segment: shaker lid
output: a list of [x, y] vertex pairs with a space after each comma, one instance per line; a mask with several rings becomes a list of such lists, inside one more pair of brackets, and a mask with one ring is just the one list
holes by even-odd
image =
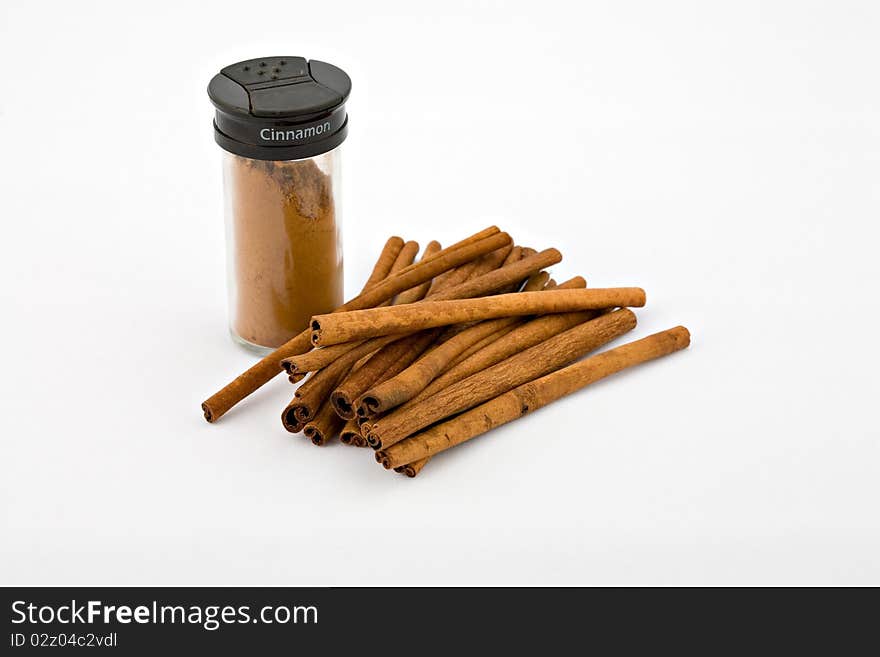
[[227, 66], [209, 82], [208, 95], [216, 110], [214, 126], [216, 142], [225, 150], [251, 158], [267, 160], [283, 160], [310, 157], [333, 149], [344, 141], [347, 133], [347, 118], [345, 104], [351, 89], [351, 80], [344, 71], [328, 63], [297, 57], [284, 56], [252, 59]]

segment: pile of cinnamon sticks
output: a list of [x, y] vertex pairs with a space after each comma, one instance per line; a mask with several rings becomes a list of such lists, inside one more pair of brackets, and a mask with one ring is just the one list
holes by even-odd
[[645, 306], [645, 292], [639, 288], [589, 288], [580, 276], [557, 284], [545, 270], [563, 259], [556, 249], [540, 251], [514, 245], [510, 236], [493, 226], [444, 249], [435, 241], [427, 245], [417, 262], [418, 243], [389, 238], [360, 294], [330, 314], [313, 316], [309, 328], [257, 363], [202, 404], [206, 420], [214, 422], [238, 402], [283, 371], [292, 383], [302, 383], [281, 415], [286, 430], [303, 434], [318, 446], [338, 437], [344, 444], [373, 448], [378, 463], [414, 478], [432, 456], [530, 412], [620, 370], [688, 347], [690, 334], [681, 326], [578, 360], [636, 327], [636, 316], [629, 308]]

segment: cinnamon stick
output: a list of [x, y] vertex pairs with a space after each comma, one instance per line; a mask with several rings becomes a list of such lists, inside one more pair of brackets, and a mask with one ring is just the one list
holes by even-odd
[[[395, 299], [395, 305], [420, 301], [426, 290], [435, 294], [465, 282], [497, 268], [511, 250], [513, 245], [508, 244], [451, 272], [456, 275], [448, 279], [446, 283], [438, 286], [428, 282], [404, 292]], [[336, 360], [364, 341], [352, 341], [321, 349], [315, 349], [298, 356], [282, 359], [281, 364], [288, 374], [291, 383], [295, 383], [303, 378], [305, 372], [317, 370]], [[407, 334], [403, 333], [383, 339], [376, 339], [372, 344], [374, 351]], [[471, 291], [473, 287], [461, 287], [462, 293]], [[430, 243], [428, 249], [432, 248]]]
[[466, 282], [471, 281], [489, 272], [496, 270], [505, 265], [509, 255], [515, 247], [510, 243], [497, 250], [485, 255], [447, 273], [445, 277], [436, 279], [426, 298], [436, 299], [438, 294], [456, 287]]
[[297, 427], [313, 418], [323, 403], [357, 361], [372, 351], [371, 346], [365, 343], [345, 354], [326, 367], [312, 374], [296, 391], [293, 398], [282, 413], [282, 423], [288, 431], [292, 431], [292, 427]]
[[385, 468], [395, 468], [410, 463], [414, 464], [427, 457], [447, 449], [536, 410], [564, 396], [581, 389], [596, 381], [630, 367], [682, 350], [690, 344], [690, 333], [685, 327], [679, 326], [603, 352], [519, 386], [450, 420], [437, 425], [382, 451], [381, 462]]
[[[299, 345], [304, 342], [304, 337], [307, 332], [303, 332], [278, 350], [267, 356], [203, 403], [202, 408], [205, 418], [209, 422], [214, 422], [238, 402], [269, 380], [274, 374], [272, 365], [275, 361], [271, 358], [286, 348], [304, 351]], [[389, 275], [405, 243], [401, 237], [392, 236], [386, 242], [360, 294], [374, 286]], [[299, 373], [290, 372], [291, 383], [296, 383], [305, 377], [305, 372]], [[297, 428], [297, 432], [304, 428], [300, 425], [290, 425]], [[297, 345], [291, 346], [297, 340]]]
[[436, 252], [390, 276], [363, 293], [340, 308], [340, 313], [356, 306], [371, 308], [400, 293], [430, 280], [435, 276], [501, 248], [511, 243], [510, 235], [503, 233], [497, 233], [490, 236], [471, 242], [467, 240], [459, 247], [453, 246]]
[[[389, 269], [388, 275], [396, 274], [412, 264], [418, 254], [419, 246], [418, 242], [410, 240], [406, 242], [402, 247], [390, 270]], [[361, 291], [361, 294], [368, 290], [377, 283], [369, 285], [365, 284]], [[389, 304], [389, 300], [379, 305]]]
[[340, 439], [343, 444], [362, 447], [367, 447], [366, 441], [361, 434], [359, 425], [356, 419], [347, 420], [340, 432]]
[[[430, 289], [432, 281], [428, 280], [419, 285], [404, 291], [397, 295], [393, 299], [386, 301], [384, 305], [398, 305], [416, 302], [424, 298]], [[426, 247], [420, 261], [424, 261], [432, 257], [437, 253], [442, 250], [439, 242], [431, 240]], [[412, 263], [415, 253], [410, 261]], [[394, 266], [391, 273], [395, 272]]]
[[[524, 322], [523, 318], [506, 318], [513, 322], [505, 325], [503, 327], [473, 344], [451, 361], [443, 371], [444, 373], [452, 369], [471, 356], [485, 348], [513, 330]], [[499, 320], [489, 320], [493, 322]]]
[[[527, 321], [527, 318], [512, 318], [516, 320], [508, 324], [504, 324], [500, 329], [493, 333], [476, 342], [450, 361], [448, 365], [443, 369], [443, 374], [456, 367], [461, 363], [503, 337]], [[522, 291], [537, 291], [540, 287], [541, 281], [550, 276], [545, 272], [539, 272], [527, 282]], [[555, 284], [551, 287], [548, 283], [543, 286], [543, 289], [553, 289]], [[533, 278], [535, 282], [535, 287], [532, 287], [530, 282]]]
[[[537, 253], [534, 249], [519, 246], [515, 246], [511, 253], [505, 261], [504, 266], [512, 264], [524, 258]], [[519, 280], [511, 283], [502, 288], [497, 291], [498, 294], [518, 292], [523, 284], [523, 280]]]
[[[430, 337], [419, 337], [416, 333], [408, 341], [403, 339], [396, 342], [382, 340], [372, 342], [378, 349], [365, 366], [350, 373], [331, 394], [331, 402], [339, 415], [347, 420], [355, 416], [355, 401], [370, 387], [398, 374], [428, 347], [436, 332], [429, 331]], [[467, 276], [476, 277], [498, 266], [512, 248], [509, 244], [467, 265]], [[447, 281], [445, 285], [431, 287], [435, 292], [464, 280], [456, 277]], [[354, 342], [336, 346], [341, 350], [332, 357], [338, 358], [350, 344], [354, 348], [359, 342]], [[402, 294], [395, 302], [415, 302], [419, 298], [411, 297], [404, 299]], [[289, 360], [284, 366], [291, 367]], [[412, 294], [412, 289], [403, 295]]]
[[[516, 318], [516, 323], [506, 326], [477, 342], [450, 362], [440, 375], [416, 396], [401, 407], [403, 408], [433, 394], [441, 389], [478, 371], [493, 365], [509, 355], [534, 345], [531, 342], [516, 346], [510, 353], [498, 356], [495, 360], [486, 359], [483, 364], [478, 364], [474, 369], [458, 368], [459, 364], [469, 359], [472, 355], [485, 349], [490, 345], [500, 340], [522, 324], [521, 318]], [[524, 286], [522, 291], [533, 291], [539, 289], [555, 289], [557, 285], [547, 272], [540, 272], [530, 277]], [[427, 457], [414, 464], [410, 464], [394, 469], [413, 478], [419, 473], [431, 458]], [[581, 277], [576, 277], [562, 284], [565, 289], [574, 289], [586, 287], [586, 281]], [[569, 328], [594, 316], [590, 310], [583, 313], [573, 313], [582, 319], [564, 327]], [[368, 434], [369, 426], [365, 426], [364, 435]], [[565, 314], [548, 316], [552, 317], [565, 317]], [[524, 254], [531, 255], [526, 252], [534, 249], [524, 249]], [[366, 440], [362, 435], [361, 439], [366, 446]], [[534, 343], [544, 340], [548, 335]], [[451, 372], [451, 376], [446, 376]]]
[[[360, 360], [367, 357], [373, 350], [371, 345], [362, 343], [354, 345], [352, 349], [336, 358], [330, 365], [315, 373], [296, 392], [294, 398], [282, 413], [282, 422], [286, 428], [290, 426], [299, 426], [299, 423], [310, 420], [329, 397], [331, 392]], [[406, 242], [392, 267], [392, 272], [409, 265], [413, 260], [418, 251], [418, 244], [414, 242]], [[395, 298], [395, 302], [406, 303], [418, 301], [428, 292], [429, 284], [425, 283], [408, 290]], [[433, 241], [426, 247], [423, 258], [432, 256], [441, 249], [439, 242]], [[290, 420], [291, 412], [298, 422], [294, 423]], [[294, 374], [289, 378], [294, 382]], [[282, 361], [282, 365], [286, 366], [286, 361]]]
[[392, 236], [386, 242], [375, 264], [362, 289], [362, 292], [376, 284], [385, 278], [390, 273], [395, 262], [405, 243], [403, 239], [397, 236]]
[[407, 367], [425, 351], [437, 337], [437, 330], [431, 330], [404, 337], [383, 347], [373, 355], [365, 365], [338, 384], [329, 397], [338, 415], [346, 420], [356, 417], [356, 405], [360, 396], [372, 385], [386, 376], [391, 378]]
[[[507, 391], [523, 383], [551, 372], [634, 328], [637, 319], [629, 309], [621, 309], [585, 322], [452, 385], [408, 408], [392, 412], [373, 422], [367, 436], [368, 443], [377, 450], [397, 443], [416, 431], [456, 413], [461, 412]], [[541, 294], [553, 294], [552, 290]]]
[[[447, 289], [459, 284], [474, 277], [478, 269], [483, 269], [486, 265], [487, 259], [492, 258], [503, 261], [513, 247], [511, 243], [492, 253], [488, 254], [438, 276], [433, 279], [431, 288], [427, 296], [431, 296], [441, 289]], [[497, 267], [493, 266], [480, 272], [481, 273]]]
[[395, 467], [394, 470], [407, 476], [407, 477], [414, 478], [424, 467], [431, 457], [426, 457], [404, 465]]
[[[489, 271], [447, 289], [440, 290], [429, 299], [433, 300], [459, 299], [489, 294], [508, 284], [525, 278], [530, 275], [559, 262], [562, 255], [555, 249], [548, 249], [535, 255], [521, 260], [508, 266]], [[350, 349], [351, 345], [346, 343], [327, 346], [282, 360], [291, 373], [313, 371], [324, 367], [338, 358]], [[400, 336], [400, 335], [373, 344], [376, 349]], [[492, 266], [492, 260], [486, 260], [485, 267]], [[426, 299], [413, 306], [429, 303]], [[497, 254], [490, 254], [497, 258], [501, 251]], [[503, 255], [498, 262], [504, 260]]]
[[307, 438], [309, 438], [314, 445], [322, 446], [339, 433], [345, 423], [342, 419], [338, 417], [329, 401], [325, 401], [318, 412], [315, 418], [304, 426], [303, 432]]
[[[467, 247], [491, 237], [494, 237], [501, 233], [500, 229], [496, 226], [490, 226], [458, 242], [454, 243], [441, 251], [432, 254], [418, 264], [426, 264], [431, 262], [436, 259], [442, 258], [455, 251]], [[416, 268], [412, 264], [406, 271]], [[506, 242], [502, 240], [502, 243], [509, 243], [509, 238]]]
[[530, 291], [538, 291], [543, 289], [547, 289], [546, 286], [550, 279], [549, 273], [545, 271], [541, 271], [529, 277], [521, 290], [525, 292]]
[[502, 264], [502, 266], [511, 264], [520, 260], [523, 256], [523, 247], [515, 245], [508, 254]]
[[[413, 398], [446, 369], [453, 359], [475, 344], [521, 322], [517, 316], [481, 322], [460, 332], [424, 354], [414, 362], [394, 376], [389, 377], [366, 390], [360, 390], [363, 396], [360, 402], [366, 407], [359, 411], [359, 415], [366, 417], [387, 411]], [[549, 276], [545, 271], [531, 276], [526, 285], [527, 291], [541, 290]], [[340, 414], [344, 417], [353, 417], [353, 409], [350, 415]], [[346, 405], [346, 412], [352, 407]]]
[[316, 345], [330, 345], [348, 341], [467, 322], [479, 321], [503, 317], [558, 313], [614, 307], [639, 307], [645, 305], [645, 292], [640, 288], [595, 288], [579, 290], [557, 290], [503, 294], [490, 297], [444, 301], [425, 301], [415, 304], [320, 315], [311, 318], [312, 342]]
[[330, 399], [337, 414], [344, 419], [353, 420], [357, 417], [355, 403], [360, 396], [373, 385], [394, 376], [408, 366], [398, 360], [389, 364], [385, 356], [380, 354], [385, 348], [378, 350], [362, 367], [349, 373], [331, 394]]
[[550, 248], [505, 266], [490, 270], [450, 288], [445, 288], [421, 303], [479, 297], [497, 292], [512, 283], [523, 280], [534, 273], [558, 263], [562, 260], [562, 255], [556, 248]]
[[[495, 232], [487, 237], [482, 234], [497, 228], [492, 227], [437, 253], [428, 261], [414, 264], [376, 284], [339, 308], [339, 312], [374, 307], [402, 292], [430, 280], [435, 276], [509, 244], [511, 240], [507, 233]], [[203, 402], [202, 407], [206, 421], [214, 422], [240, 401], [269, 381], [281, 371], [280, 361], [291, 356], [304, 353], [311, 348], [310, 329], [306, 329], [278, 349], [266, 356], [226, 386]]]
[[365, 417], [388, 411], [412, 398], [437, 376], [452, 359], [475, 342], [493, 334], [511, 323], [516, 322], [518, 318], [501, 318], [501, 319], [482, 322], [459, 333], [428, 352], [398, 374], [364, 392], [359, 404], [365, 407], [358, 409], [358, 414]]
[[[454, 383], [494, 365], [513, 355], [538, 344], [549, 338], [597, 316], [600, 311], [582, 311], [542, 316], [514, 327], [507, 333], [500, 335], [477, 351], [457, 362], [453, 362], [450, 368], [438, 377], [406, 405], [412, 404], [430, 396]], [[559, 284], [556, 289], [581, 289], [586, 286], [586, 281], [578, 276]]]

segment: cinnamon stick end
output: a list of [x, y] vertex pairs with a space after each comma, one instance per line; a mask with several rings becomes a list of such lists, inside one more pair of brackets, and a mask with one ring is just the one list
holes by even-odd
[[330, 402], [339, 417], [346, 420], [351, 420], [355, 418], [356, 414], [354, 406], [346, 394], [340, 390], [335, 390], [330, 397]]
[[213, 423], [215, 418], [212, 410], [209, 406], [207, 401], [200, 404], [205, 418], [209, 423]]
[[554, 248], [550, 248], [541, 252], [551, 257], [552, 263], [550, 264], [557, 264], [563, 260], [562, 253], [558, 249]]
[[668, 334], [674, 338], [676, 345], [679, 349], [687, 348], [691, 342], [691, 335], [689, 330], [683, 326], [678, 326], [668, 330]]
[[380, 437], [371, 431], [368, 431], [365, 437], [367, 444], [371, 447], [376, 450], [380, 450], [382, 447], [382, 443]]
[[381, 404], [378, 398], [368, 394], [366, 394], [360, 398], [358, 405], [358, 415], [366, 418], [376, 416], [381, 410]]
[[326, 444], [326, 440], [324, 434], [313, 426], [311, 425], [305, 427], [304, 433], [310, 440], [314, 445], [319, 446], [323, 446]]
[[284, 409], [281, 417], [284, 428], [291, 433], [298, 433], [303, 430], [304, 424], [297, 416], [296, 407], [289, 407]]

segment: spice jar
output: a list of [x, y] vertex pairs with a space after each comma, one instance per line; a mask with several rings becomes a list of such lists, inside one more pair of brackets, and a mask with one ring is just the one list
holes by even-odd
[[345, 103], [352, 85], [346, 73], [333, 65], [300, 57], [269, 57], [240, 62], [223, 68], [210, 82], [207, 93], [216, 110], [214, 125], [215, 140], [225, 152], [223, 165], [227, 235], [230, 331], [234, 340], [262, 354], [275, 349], [306, 328], [311, 316], [329, 312], [343, 303], [343, 267], [340, 213], [340, 146], [347, 134]]

